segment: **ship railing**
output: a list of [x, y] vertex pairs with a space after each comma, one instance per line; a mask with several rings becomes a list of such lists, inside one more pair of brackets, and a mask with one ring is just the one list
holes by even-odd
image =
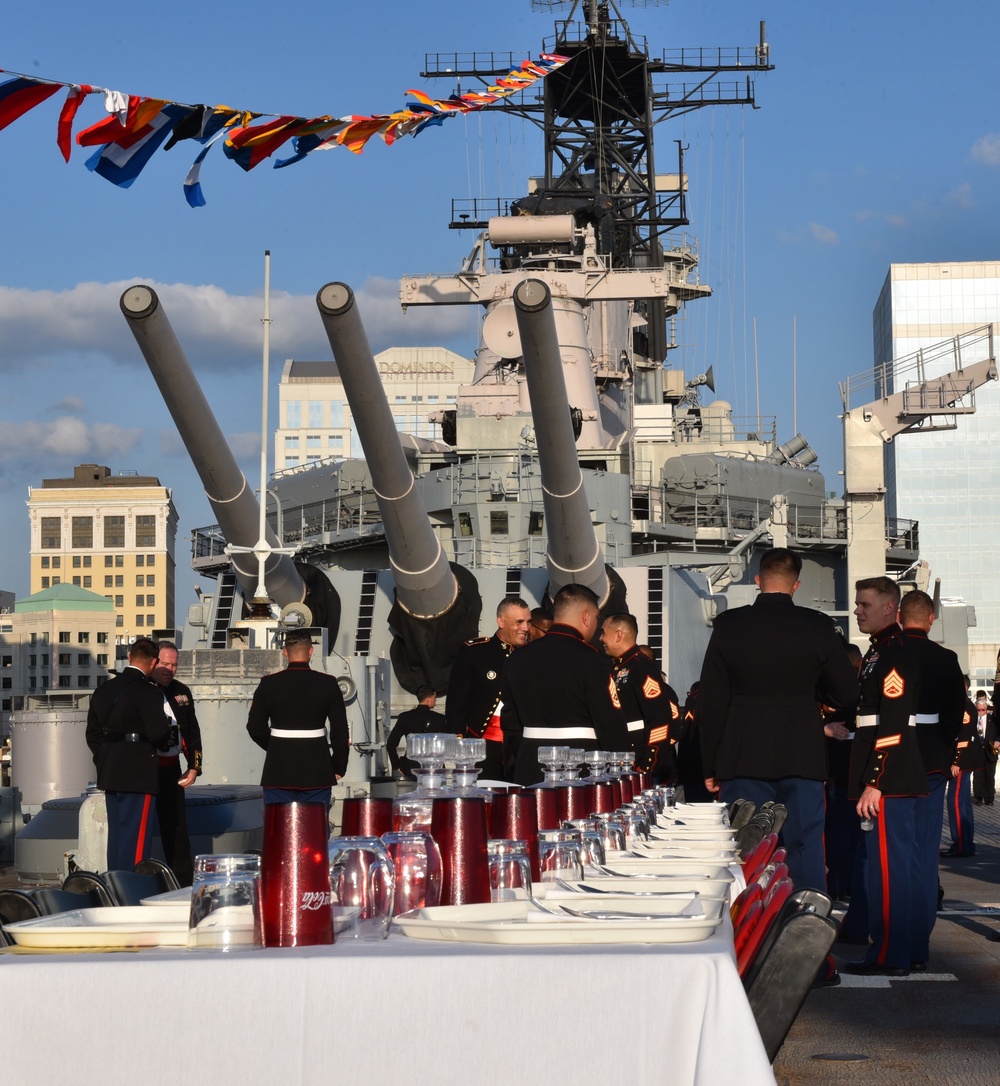
[[736, 70], [766, 70], [774, 66], [761, 56], [761, 46], [753, 46], [664, 48], [658, 59], [660, 69], [666, 71], [675, 70], [712, 72]]
[[421, 78], [452, 76], [456, 78], [467, 77], [505, 76], [513, 69], [520, 66], [524, 59], [533, 55], [531, 49], [518, 53], [507, 51], [476, 51], [425, 53], [424, 68], [421, 74]]
[[917, 555], [919, 551], [919, 521], [902, 518], [886, 518], [886, 545], [888, 550], [908, 552]]

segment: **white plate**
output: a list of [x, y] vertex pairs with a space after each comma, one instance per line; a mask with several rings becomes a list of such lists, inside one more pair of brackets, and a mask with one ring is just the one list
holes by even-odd
[[735, 841], [735, 834], [729, 827], [718, 826], [681, 825], [676, 823], [669, 826], [656, 826], [650, 830], [650, 839], [682, 843], [690, 841], [713, 841], [727, 843]]
[[654, 842], [636, 842], [630, 848], [629, 852], [622, 854], [621, 858], [626, 860], [632, 857], [643, 859], [672, 859], [691, 860], [697, 862], [722, 862], [727, 865], [735, 861], [736, 853], [735, 848], [726, 848], [714, 843], [708, 847], [692, 847]]
[[724, 805], [715, 803], [682, 803], [664, 809], [664, 816], [668, 817], [689, 818], [699, 818], [708, 821], [723, 821], [727, 819], [727, 809]]
[[726, 878], [731, 861], [727, 858], [709, 859], [702, 857], [689, 859], [681, 858], [641, 857], [630, 854], [608, 859], [603, 866], [612, 873], [629, 874], [707, 876], [712, 879]]
[[[707, 914], [698, 894], [691, 892], [652, 896], [641, 896], [614, 893], [590, 895], [557, 887], [546, 895], [545, 906], [557, 911], [564, 908], [578, 912], [623, 912], [635, 915], [669, 918], [701, 918]], [[720, 904], [709, 902], [709, 907]]]
[[157, 894], [140, 900], [140, 905], [148, 907], [163, 907], [180, 908], [186, 911], [190, 908], [191, 895], [192, 891], [191, 887], [182, 887], [177, 889]]
[[4, 929], [20, 946], [39, 948], [62, 948], [67, 949], [172, 946], [186, 946], [188, 939], [187, 917], [179, 918], [176, 908], [168, 906], [125, 906], [74, 910], [6, 925]]
[[565, 880], [565, 885], [575, 891], [595, 898], [608, 894], [620, 895], [624, 894], [643, 897], [692, 892], [696, 892], [704, 900], [729, 900], [732, 875], [724, 878], [711, 878], [707, 876], [667, 876], [642, 877], [608, 876], [596, 876], [583, 881]]
[[508, 945], [543, 945], [695, 942], [709, 938], [722, 919], [674, 919], [605, 921], [597, 920], [580, 920], [570, 917], [564, 922], [556, 918], [528, 922], [527, 916], [530, 905], [526, 901], [468, 906], [447, 906], [413, 911], [394, 918], [394, 924], [408, 937], [427, 940]]

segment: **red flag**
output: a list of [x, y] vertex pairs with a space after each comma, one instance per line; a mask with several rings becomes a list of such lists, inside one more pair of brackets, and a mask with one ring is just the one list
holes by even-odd
[[4, 128], [34, 107], [58, 91], [62, 85], [58, 83], [46, 83], [23, 77], [19, 77], [0, 84], [0, 129]]
[[57, 131], [57, 144], [65, 160], [69, 162], [71, 154], [72, 125], [78, 110], [85, 97], [94, 92], [93, 86], [84, 84], [79, 86], [70, 85], [68, 93], [60, 114]]

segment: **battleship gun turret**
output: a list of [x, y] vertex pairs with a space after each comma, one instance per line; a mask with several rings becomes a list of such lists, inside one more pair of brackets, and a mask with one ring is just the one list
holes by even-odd
[[[260, 507], [227, 443], [153, 288], [142, 284], [130, 286], [120, 297], [120, 306], [197, 471], [207, 497], [227, 543], [252, 549], [259, 539]], [[332, 585], [323, 577], [308, 576], [308, 583], [290, 557], [272, 552], [265, 563], [265, 582], [272, 601], [280, 608], [293, 603], [306, 603], [316, 624], [329, 627], [333, 636], [339, 623], [340, 604]], [[253, 553], [232, 554], [235, 575], [246, 599], [254, 598], [258, 582], [257, 556]], [[269, 526], [264, 537], [272, 547], [280, 547], [280, 542]]]
[[542, 280], [525, 279], [512, 291], [525, 375], [533, 420], [541, 479], [547, 543], [546, 561], [549, 578], [548, 592], [551, 599], [565, 584], [580, 583], [595, 591], [604, 613], [624, 609], [624, 584], [605, 563], [597, 537], [579, 462], [550, 289]]
[[446, 692], [451, 663], [460, 644], [478, 635], [481, 599], [476, 578], [462, 566], [450, 563], [423, 507], [391, 413], [352, 290], [344, 283], [332, 282], [319, 289], [317, 302], [370, 474], [383, 525], [397, 594], [389, 622], [394, 635], [390, 653], [397, 678], [404, 688], [414, 693], [419, 685], [430, 685], [442, 694]]

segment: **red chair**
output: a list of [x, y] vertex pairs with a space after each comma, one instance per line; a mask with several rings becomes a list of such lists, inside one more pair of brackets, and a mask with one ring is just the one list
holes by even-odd
[[739, 975], [742, 979], [752, 965], [760, 946], [785, 903], [792, 893], [794, 888], [791, 879], [783, 877], [772, 881], [763, 900], [763, 910], [753, 927], [749, 937], [737, 953], [737, 966]]
[[763, 896], [763, 887], [758, 883], [754, 882], [749, 885], [737, 896], [731, 907], [731, 916], [734, 932], [738, 931], [744, 922], [747, 911], [754, 901], [759, 901]]
[[766, 892], [771, 883], [778, 879], [785, 877], [789, 877], [787, 866], [782, 862], [776, 862], [772, 861], [762, 870], [755, 881], [759, 883], [764, 891]]
[[764, 909], [763, 900], [757, 899], [752, 902], [747, 909], [743, 918], [743, 923], [734, 932], [734, 947], [738, 961], [740, 954], [753, 932], [760, 922]]
[[743, 860], [743, 870], [745, 881], [749, 885], [768, 862], [778, 846], [778, 838], [776, 833], [769, 833], [761, 839], [759, 843], [751, 848]]

